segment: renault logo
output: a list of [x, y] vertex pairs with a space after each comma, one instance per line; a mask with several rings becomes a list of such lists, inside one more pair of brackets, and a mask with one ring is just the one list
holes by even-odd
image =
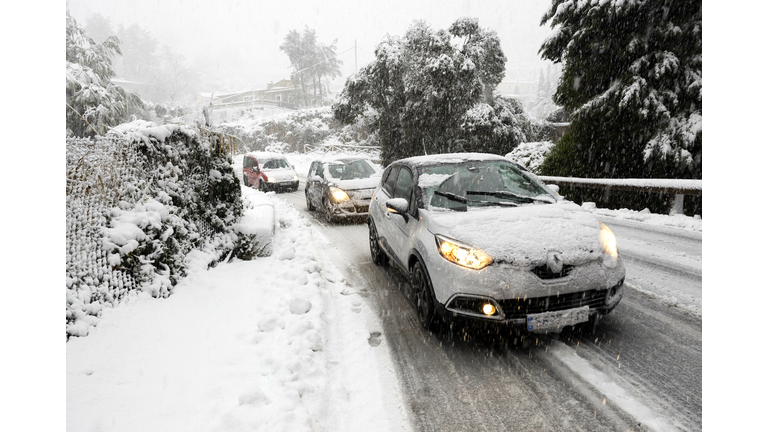
[[558, 251], [550, 251], [547, 255], [547, 265], [548, 269], [554, 273], [561, 273], [563, 266], [563, 260], [562, 253]]

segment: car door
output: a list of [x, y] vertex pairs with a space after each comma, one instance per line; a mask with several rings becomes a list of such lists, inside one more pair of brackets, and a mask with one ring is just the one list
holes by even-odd
[[314, 171], [309, 174], [311, 174], [308, 179], [309, 182], [311, 177], [310, 190], [310, 198], [313, 204], [317, 208], [322, 208], [323, 184], [323, 162], [316, 162], [315, 164]]
[[314, 174], [317, 162], [312, 162], [306, 176], [305, 185], [305, 194], [309, 202], [314, 203], [312, 199], [312, 184], [313, 186], [312, 178]]
[[410, 251], [410, 246], [411, 230], [418, 223], [415, 219], [414, 184], [414, 175], [407, 166], [403, 166], [399, 171], [395, 182], [393, 198], [404, 198], [409, 204], [409, 209], [408, 214], [402, 216], [387, 212], [390, 230], [389, 236], [389, 243], [396, 257], [404, 267], [407, 266], [408, 258]]
[[374, 222], [383, 247], [391, 254], [395, 253], [391, 248], [388, 240], [391, 235], [391, 217], [386, 207], [386, 201], [393, 197], [395, 182], [400, 166], [389, 166], [382, 175], [381, 186], [375, 190], [372, 202], [369, 211]]

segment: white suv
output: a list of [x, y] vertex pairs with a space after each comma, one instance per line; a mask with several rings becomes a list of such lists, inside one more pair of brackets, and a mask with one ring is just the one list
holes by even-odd
[[622, 297], [625, 271], [613, 233], [591, 214], [575, 204], [565, 200], [523, 167], [497, 155], [466, 153], [423, 156], [399, 160], [387, 167], [371, 202], [368, 224], [371, 254], [375, 264], [380, 265], [388, 258], [411, 279], [411, 297], [422, 325], [429, 329], [440, 321], [458, 317], [502, 324], [538, 333], [559, 332], [564, 327], [588, 321], [595, 325], [601, 317], [614, 309]]

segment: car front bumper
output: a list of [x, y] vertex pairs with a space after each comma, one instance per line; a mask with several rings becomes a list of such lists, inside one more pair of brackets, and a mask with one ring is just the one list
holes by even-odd
[[290, 181], [267, 182], [262, 183], [264, 190], [270, 191], [285, 190], [293, 190], [298, 189], [299, 184], [299, 180], [288, 180]]
[[346, 217], [367, 217], [369, 213], [370, 199], [352, 199], [334, 203], [333, 206], [334, 216], [343, 218]]
[[[437, 255], [427, 265], [436, 299], [439, 313], [453, 317], [460, 317], [473, 321], [493, 322], [525, 328], [529, 316], [558, 311], [570, 311], [587, 306], [589, 316], [606, 314], [613, 310], [622, 298], [625, 269], [620, 258], [614, 268], [606, 267], [600, 259], [572, 267], [567, 276], [550, 279], [542, 279], [528, 269], [516, 268], [512, 266], [493, 264], [479, 271], [458, 266]], [[492, 317], [482, 313], [481, 305], [491, 303], [497, 311]]]

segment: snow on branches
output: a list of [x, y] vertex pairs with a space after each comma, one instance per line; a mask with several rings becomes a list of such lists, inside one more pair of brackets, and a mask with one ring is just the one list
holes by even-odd
[[[542, 18], [542, 25], [549, 22], [554, 31], [539, 49], [542, 57], [564, 65], [563, 75], [554, 98], [555, 102], [573, 111], [572, 138], [577, 145], [586, 147], [586, 175], [641, 176], [654, 172], [654, 177], [681, 176], [700, 176], [701, 169], [702, 57], [702, 21], [701, 2], [693, 0], [662, 1], [598, 0], [553, 0], [550, 9]], [[624, 152], [628, 167], [638, 166], [635, 172], [619, 172], [614, 169], [604, 173], [605, 163], [599, 158], [609, 150]], [[623, 150], [616, 149], [616, 143], [622, 143]]]

